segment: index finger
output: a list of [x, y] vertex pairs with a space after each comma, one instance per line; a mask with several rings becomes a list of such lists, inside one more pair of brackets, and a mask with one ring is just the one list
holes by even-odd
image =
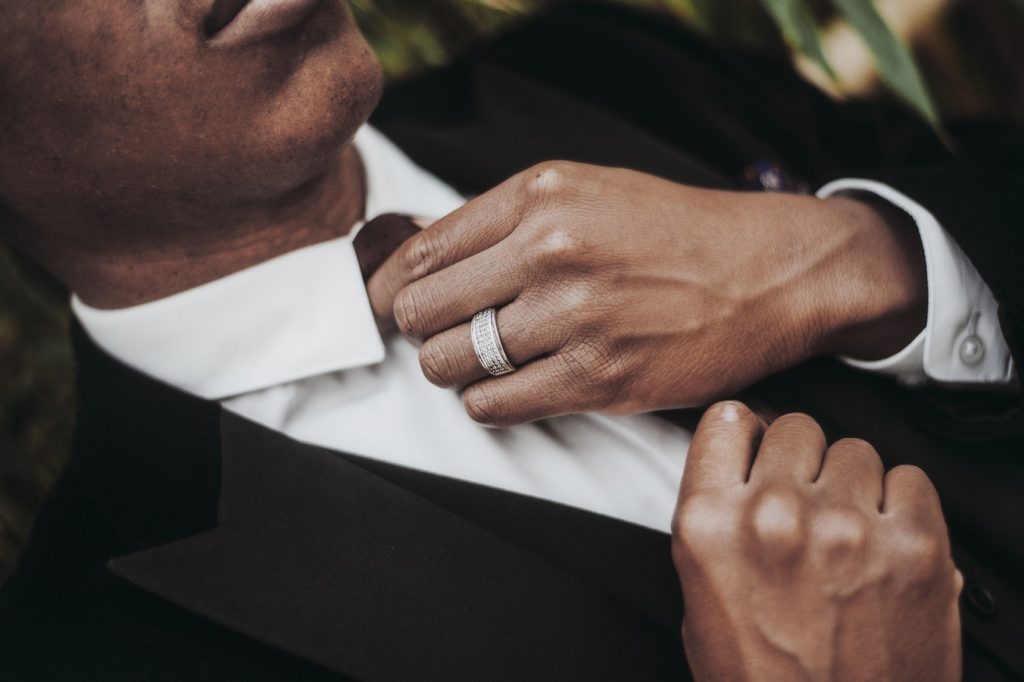
[[527, 211], [527, 205], [521, 176], [517, 176], [471, 201], [408, 240], [389, 257], [368, 282], [367, 291], [375, 314], [380, 318], [390, 316], [396, 295], [408, 285], [495, 245], [513, 232]]
[[745, 483], [765, 429], [765, 423], [744, 404], [733, 400], [712, 405], [705, 413], [696, 430], [688, 453], [680, 491], [680, 498], [698, 490]]

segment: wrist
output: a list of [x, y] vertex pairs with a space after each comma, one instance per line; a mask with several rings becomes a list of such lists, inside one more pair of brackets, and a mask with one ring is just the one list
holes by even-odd
[[877, 360], [893, 355], [911, 343], [927, 325], [928, 286], [923, 249], [916, 226], [908, 214], [872, 195], [860, 194], [820, 200], [827, 208], [836, 228], [844, 231], [843, 247], [832, 272], [826, 272], [818, 307], [820, 337], [816, 348], [819, 355], [844, 356], [865, 360]]

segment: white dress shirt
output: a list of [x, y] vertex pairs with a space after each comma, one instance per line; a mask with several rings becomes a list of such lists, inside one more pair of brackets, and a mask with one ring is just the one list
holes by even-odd
[[[501, 430], [482, 427], [467, 417], [458, 394], [427, 383], [419, 366], [418, 350], [398, 335], [382, 341], [375, 325], [352, 244], [357, 228], [349, 236], [297, 250], [227, 277], [157, 301], [121, 310], [96, 310], [73, 298], [73, 311], [96, 343], [125, 363], [153, 377], [207, 399], [220, 400], [227, 409], [304, 442], [553, 501], [667, 531], [691, 434], [652, 415], [620, 417], [577, 415]], [[366, 213], [371, 217], [391, 212], [431, 217], [445, 215], [464, 203], [463, 197], [415, 165], [377, 131], [366, 126], [355, 139], [365, 165], [368, 190]]]
[[846, 362], [862, 369], [888, 374], [914, 386], [928, 380], [945, 384], [1008, 384], [1015, 379], [1015, 370], [1009, 348], [1002, 335], [994, 296], [961, 249], [927, 209], [889, 186], [875, 181], [860, 179], [841, 179], [828, 184], [817, 193], [819, 197], [857, 191], [873, 193], [905, 211], [915, 221], [924, 250], [928, 285], [928, 303], [926, 327], [917, 338], [899, 353], [879, 361], [865, 362], [847, 358]]
[[[482, 427], [468, 418], [456, 393], [432, 386], [421, 374], [417, 349], [398, 336], [382, 340], [375, 325], [352, 244], [360, 224], [349, 236], [300, 249], [221, 279], [153, 302], [120, 310], [97, 310], [72, 297], [73, 311], [95, 342], [114, 356], [142, 372], [200, 397], [220, 401], [227, 409], [301, 441], [564, 504], [667, 532], [691, 433], [654, 416], [575, 415], [499, 430]], [[445, 215], [460, 206], [465, 198], [415, 164], [372, 127], [364, 127], [355, 140], [364, 162], [368, 189], [366, 212], [369, 217], [392, 212], [431, 217]], [[975, 332], [992, 345], [986, 354], [998, 356], [998, 341], [977, 328]], [[937, 329], [930, 310], [926, 338]]]

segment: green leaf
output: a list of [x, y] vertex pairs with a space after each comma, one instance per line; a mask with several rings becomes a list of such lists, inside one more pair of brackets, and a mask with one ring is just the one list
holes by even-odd
[[699, 31], [707, 33], [712, 29], [712, 9], [711, 4], [714, 0], [623, 0], [624, 4], [637, 6], [643, 8], [657, 7], [672, 15], [680, 17], [691, 26]]
[[940, 122], [937, 110], [914, 58], [906, 43], [893, 33], [870, 0], [831, 0], [838, 12], [858, 33], [872, 52], [882, 81], [898, 96], [918, 112], [936, 129], [940, 129]]
[[779, 28], [790, 46], [817, 64], [831, 78], [835, 81], [835, 75], [823, 51], [815, 23], [805, 0], [761, 0], [765, 8]]
[[710, 31], [714, 24], [714, 19], [712, 5], [712, 0], [689, 0], [688, 3], [691, 6], [694, 18], [698, 26], [706, 31]]

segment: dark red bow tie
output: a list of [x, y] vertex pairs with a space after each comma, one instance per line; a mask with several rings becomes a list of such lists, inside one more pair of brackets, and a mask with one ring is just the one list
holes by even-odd
[[397, 214], [383, 214], [368, 222], [356, 236], [353, 243], [364, 281], [368, 281], [374, 273], [401, 244], [422, 229], [409, 216]]

